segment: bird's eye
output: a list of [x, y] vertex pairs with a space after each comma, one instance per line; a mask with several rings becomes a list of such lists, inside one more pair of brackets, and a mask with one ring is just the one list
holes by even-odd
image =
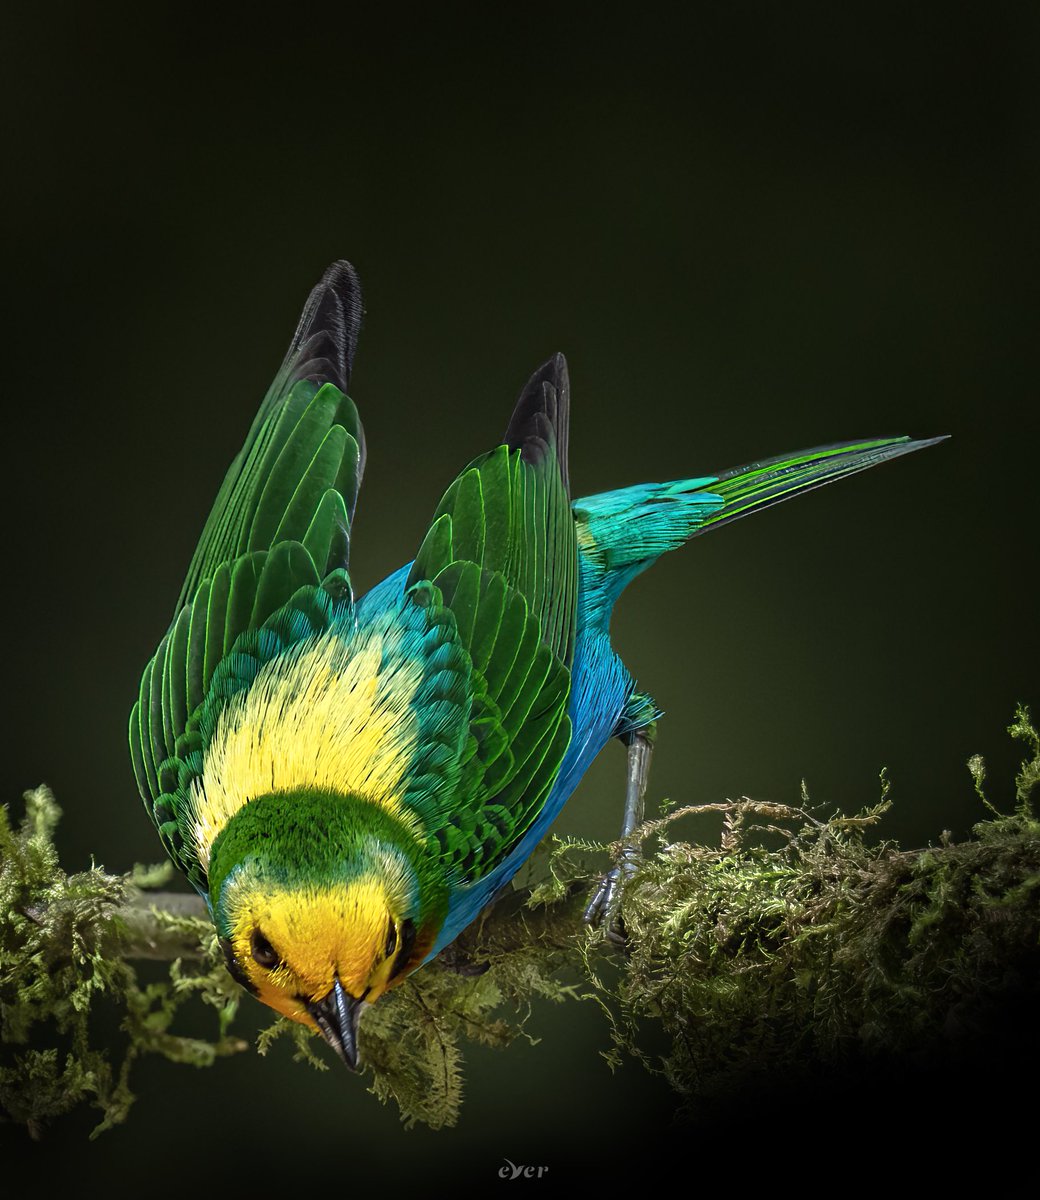
[[399, 975], [410, 959], [416, 936], [416, 928], [413, 920], [407, 919], [402, 922], [400, 932], [400, 945], [390, 975], [391, 980]]
[[279, 964], [280, 958], [271, 944], [257, 928], [252, 934], [250, 947], [253, 959], [261, 966], [267, 969], [272, 969]]
[[387, 960], [392, 956], [396, 948], [398, 939], [397, 928], [392, 920], [389, 924], [384, 951], [384, 956]]

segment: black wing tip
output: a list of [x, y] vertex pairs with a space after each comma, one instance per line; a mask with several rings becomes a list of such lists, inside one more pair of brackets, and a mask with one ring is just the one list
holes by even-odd
[[565, 356], [557, 351], [530, 376], [521, 392], [503, 440], [512, 449], [519, 449], [524, 459], [534, 464], [542, 462], [550, 449], [555, 451], [564, 485], [569, 489], [568, 468], [568, 451], [570, 394], [569, 375]]
[[530, 377], [523, 389], [517, 404], [517, 409], [529, 394], [535, 394], [546, 383], [555, 390], [559, 396], [562, 396], [565, 402], [569, 402], [569, 373], [566, 359], [563, 353], [557, 351], [539, 367]]
[[335, 297], [347, 319], [347, 323], [355, 326], [355, 331], [360, 326], [363, 310], [363, 294], [360, 279], [354, 266], [347, 259], [339, 259], [330, 264], [313, 290], [311, 296], [328, 292]]
[[352, 263], [345, 258], [335, 260], [324, 271], [320, 283], [332, 286], [338, 284], [341, 280], [347, 282], [350, 286], [360, 287], [357, 272]]
[[362, 289], [357, 272], [349, 261], [341, 258], [330, 265], [310, 293], [291, 343], [287, 361], [291, 382], [305, 379], [320, 383], [331, 382], [343, 392], [348, 391], [363, 313]]

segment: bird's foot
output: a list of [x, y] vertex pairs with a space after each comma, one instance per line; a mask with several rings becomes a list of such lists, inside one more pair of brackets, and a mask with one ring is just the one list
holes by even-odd
[[[631, 836], [643, 821], [644, 799], [656, 727], [652, 722], [623, 735], [628, 745], [628, 774], [625, 809], [622, 827], [622, 848], [619, 863], [604, 875], [593, 892], [583, 916], [586, 924], [602, 927], [606, 940], [623, 947], [628, 939], [620, 913], [620, 902], [623, 888], [635, 873], [641, 860], [639, 841]], [[641, 712], [657, 709], [650, 698], [640, 694], [634, 697]]]
[[602, 927], [606, 939], [616, 945], [624, 947], [627, 939], [619, 909], [622, 891], [625, 884], [635, 871], [635, 864], [627, 860], [622, 865], [614, 867], [599, 880], [584, 911], [583, 922], [593, 927]]

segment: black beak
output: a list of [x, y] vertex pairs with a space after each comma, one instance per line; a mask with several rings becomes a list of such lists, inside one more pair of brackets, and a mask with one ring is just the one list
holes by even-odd
[[325, 1039], [349, 1068], [355, 1072], [358, 1067], [357, 1033], [363, 1001], [347, 994], [338, 978], [330, 992], [320, 1001], [307, 1004], [307, 1008]]

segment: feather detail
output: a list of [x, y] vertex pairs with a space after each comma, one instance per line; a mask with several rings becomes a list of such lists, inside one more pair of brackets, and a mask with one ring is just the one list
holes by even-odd
[[619, 595], [629, 583], [666, 552], [678, 548], [690, 538], [819, 487], [903, 455], [944, 441], [943, 437], [915, 441], [905, 436], [833, 444], [756, 462], [711, 475], [665, 483], [641, 484], [576, 500], [573, 505], [583, 563], [582, 621], [605, 629]]
[[451, 808], [432, 815], [429, 825], [443, 867], [459, 887], [483, 877], [505, 858], [535, 820], [554, 781], [570, 739], [571, 725], [567, 710], [576, 629], [578, 561], [576, 530], [570, 510], [566, 459], [569, 413], [569, 388], [565, 360], [558, 354], [531, 377], [519, 398], [503, 444], [472, 463], [451, 485], [441, 502], [409, 573], [408, 596], [432, 611], [447, 610], [471, 664], [470, 750], [465, 767], [465, 787], [453, 796]]
[[[357, 278], [349, 264], [337, 263], [328, 270], [310, 296], [285, 359], [220, 490], [187, 575], [171, 627], [145, 671], [129, 730], [132, 758], [140, 792], [172, 855], [200, 888], [205, 874], [178, 820], [179, 800], [162, 783], [194, 768], [181, 757], [185, 737], [210, 694], [220, 668], [247, 636], [260, 630], [304, 589], [311, 598], [323, 580], [325, 602], [349, 600], [348, 558], [351, 521], [364, 463], [364, 438], [354, 403], [346, 396], [362, 309]], [[315, 632], [302, 617], [301, 636]]]

